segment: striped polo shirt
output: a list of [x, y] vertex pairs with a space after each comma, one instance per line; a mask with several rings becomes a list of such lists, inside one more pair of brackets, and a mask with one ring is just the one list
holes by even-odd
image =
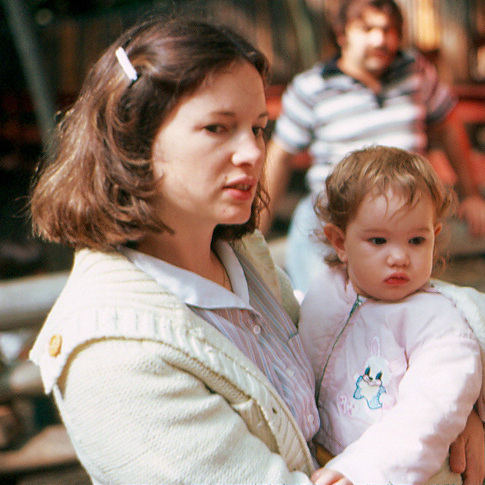
[[288, 406], [308, 441], [314, 436], [319, 426], [319, 418], [315, 401], [313, 372], [304, 351], [295, 326], [279, 302], [275, 298], [251, 263], [242, 256], [235, 253], [228, 243], [220, 241], [215, 244], [215, 250], [225, 266], [233, 288], [232, 292], [213, 282], [198, 275], [132, 249], [123, 248], [122, 251], [136, 266], [180, 298], [194, 312], [216, 328], [239, 348], [266, 376]]
[[324, 64], [319, 62], [311, 69], [296, 76], [284, 93], [282, 99], [282, 112], [275, 125], [274, 136], [290, 154], [307, 149], [312, 159], [312, 164], [307, 175], [308, 187], [315, 193], [323, 189], [323, 182], [335, 164], [351, 151], [370, 145], [386, 145], [423, 153], [427, 146], [426, 124], [444, 120], [456, 101], [447, 85], [440, 82], [436, 68], [420, 54], [408, 52], [399, 52], [390, 68], [381, 77], [382, 91], [377, 94], [361, 82], [343, 73], [338, 67], [336, 58]]

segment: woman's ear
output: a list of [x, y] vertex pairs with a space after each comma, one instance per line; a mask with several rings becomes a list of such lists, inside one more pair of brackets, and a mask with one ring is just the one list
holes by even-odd
[[345, 246], [345, 232], [340, 228], [334, 224], [328, 222], [324, 227], [324, 232], [326, 237], [328, 241], [332, 246], [336, 252], [341, 262], [346, 263], [347, 261]]

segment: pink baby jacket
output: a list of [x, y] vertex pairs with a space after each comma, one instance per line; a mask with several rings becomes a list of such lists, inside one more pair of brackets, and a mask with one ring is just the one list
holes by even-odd
[[357, 295], [349, 281], [344, 267], [326, 268], [313, 283], [302, 304], [299, 328], [303, 344], [312, 364], [316, 378], [317, 396], [321, 426], [315, 439], [336, 457], [327, 466], [344, 474], [355, 484], [424, 484], [441, 468], [447, 457], [450, 445], [464, 428], [468, 416], [480, 393], [482, 378], [482, 368], [479, 345], [465, 318], [452, 301], [428, 285], [400, 302], [377, 301]]

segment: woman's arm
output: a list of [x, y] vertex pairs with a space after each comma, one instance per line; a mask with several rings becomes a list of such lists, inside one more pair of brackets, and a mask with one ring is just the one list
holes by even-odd
[[92, 476], [103, 483], [311, 483], [307, 475], [297, 471], [289, 471], [281, 456], [272, 452], [264, 442], [249, 431], [247, 423], [241, 418], [241, 414], [253, 415], [255, 403], [249, 400], [236, 411], [224, 398], [210, 390], [200, 379], [165, 362], [162, 357], [161, 344], [157, 342], [113, 339], [95, 342], [83, 347], [67, 366], [60, 384], [64, 398], [61, 407], [68, 430], [82, 462]]
[[475, 410], [473, 410], [468, 419], [464, 430], [450, 447], [450, 456], [449, 460], [451, 470], [456, 473], [463, 474], [463, 485], [474, 485], [483, 483], [485, 476], [485, 451], [483, 423]]

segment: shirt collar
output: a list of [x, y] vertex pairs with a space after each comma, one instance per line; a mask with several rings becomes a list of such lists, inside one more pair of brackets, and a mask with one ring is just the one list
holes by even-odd
[[213, 282], [192, 272], [170, 264], [164, 261], [136, 250], [122, 246], [118, 249], [139, 269], [150, 276], [162, 286], [167, 288], [187, 305], [208, 309], [221, 308], [232, 308], [251, 309], [249, 301], [249, 292], [246, 278], [242, 267], [232, 247], [226, 241], [215, 241], [214, 250], [223, 263], [229, 277], [234, 292], [232, 292]]
[[[410, 53], [402, 51], [398, 51], [392, 63], [386, 71], [382, 75], [381, 79], [384, 83], [389, 81], [392, 78], [399, 74], [399, 75], [411, 65], [415, 60], [414, 56]], [[325, 79], [338, 75], [344, 74], [338, 66], [338, 61], [341, 55], [336, 55], [324, 64], [321, 74]]]

